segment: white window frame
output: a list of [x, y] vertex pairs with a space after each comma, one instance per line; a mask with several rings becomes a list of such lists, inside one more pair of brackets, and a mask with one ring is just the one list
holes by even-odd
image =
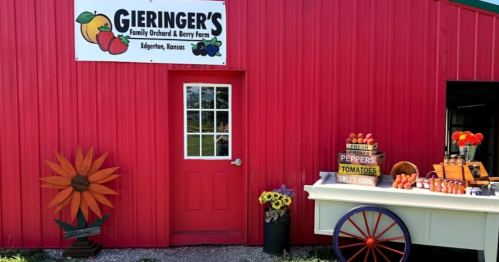
[[[184, 130], [184, 159], [209, 160], [223, 160], [232, 159], [232, 129], [232, 84], [223, 84], [201, 83], [183, 83], [183, 104], [184, 124], [183, 122]], [[217, 150], [216, 143], [214, 143], [214, 156], [187, 156], [187, 135], [198, 135], [200, 143], [199, 153], [202, 154], [202, 135], [212, 135], [216, 138], [218, 125], [217, 125], [216, 112], [228, 112], [229, 124], [229, 132], [225, 134], [229, 135], [229, 141], [228, 156], [216, 156]], [[201, 109], [201, 87], [214, 87], [214, 100], [215, 109]], [[229, 109], [216, 109], [216, 87], [221, 87], [228, 88]], [[186, 95], [187, 87], [199, 87], [199, 109], [187, 109], [187, 99]], [[189, 110], [194, 111], [199, 111], [199, 133], [187, 133], [187, 113]], [[202, 112], [210, 112], [214, 112], [214, 132], [209, 132], [203, 133], [201, 127], [202, 117]]]

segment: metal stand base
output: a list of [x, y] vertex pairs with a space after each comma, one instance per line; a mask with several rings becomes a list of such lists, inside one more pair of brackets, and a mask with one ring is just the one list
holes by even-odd
[[75, 242], [67, 249], [62, 252], [63, 257], [90, 257], [95, 256], [99, 253], [102, 248], [102, 246], [101, 245], [92, 243], [92, 241], [87, 241], [89, 242]]

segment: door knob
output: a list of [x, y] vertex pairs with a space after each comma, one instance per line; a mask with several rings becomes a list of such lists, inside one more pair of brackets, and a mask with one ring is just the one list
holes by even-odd
[[242, 165], [242, 160], [238, 158], [239, 159], [235, 159], [237, 160], [231, 162], [231, 164], [239, 166]]

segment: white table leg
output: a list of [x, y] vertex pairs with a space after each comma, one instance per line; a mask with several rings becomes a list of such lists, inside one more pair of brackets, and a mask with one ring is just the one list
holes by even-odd
[[486, 262], [496, 262], [498, 248], [499, 226], [499, 214], [494, 213], [487, 213], [486, 227], [485, 236], [485, 243], [484, 256]]

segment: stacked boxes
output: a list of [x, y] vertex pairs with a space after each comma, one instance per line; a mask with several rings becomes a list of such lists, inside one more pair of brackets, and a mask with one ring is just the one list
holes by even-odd
[[340, 183], [353, 184], [371, 186], [375, 186], [380, 182], [382, 178], [379, 166], [385, 162], [385, 152], [377, 152], [377, 143], [373, 145], [347, 143], [346, 147], [346, 151], [340, 152], [338, 156], [339, 168], [338, 173], [336, 176], [336, 181]]

